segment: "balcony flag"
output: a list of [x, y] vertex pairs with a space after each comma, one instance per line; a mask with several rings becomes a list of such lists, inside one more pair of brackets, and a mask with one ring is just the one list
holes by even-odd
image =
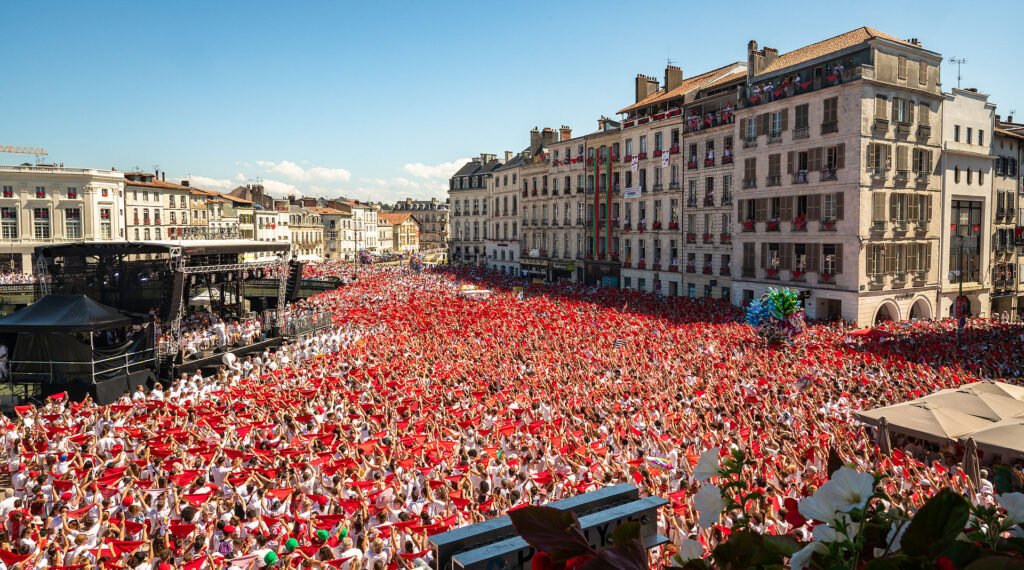
[[662, 155], [661, 168], [668, 168], [669, 164], [670, 154], [668, 151], [663, 151]]
[[631, 170], [634, 174], [638, 172], [639, 166], [639, 157], [634, 155], [631, 160]]

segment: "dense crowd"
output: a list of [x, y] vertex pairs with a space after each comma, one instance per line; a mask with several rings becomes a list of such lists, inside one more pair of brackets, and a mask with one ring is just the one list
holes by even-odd
[[[525, 504], [542, 504], [624, 481], [670, 500], [657, 523], [674, 544], [691, 537], [712, 549], [734, 523], [726, 515], [709, 528], [701, 527], [692, 505], [698, 456], [710, 448], [743, 449], [755, 460], [753, 485], [765, 493], [764, 503], [753, 507], [755, 530], [810, 536], [794, 504], [826, 481], [830, 447], [846, 460], [882, 473], [892, 501], [911, 507], [921, 504], [937, 486], [952, 486], [980, 502], [990, 501], [991, 485], [975, 488], [958, 468], [963, 450], [908, 442], [913, 452], [883, 458], [852, 412], [909, 399], [975, 379], [1020, 376], [1020, 327], [973, 319], [963, 349], [957, 349], [951, 321], [888, 326], [886, 339], [852, 337], [848, 326], [817, 324], [791, 344], [768, 346], [725, 303], [565, 285], [529, 286], [522, 295], [513, 279], [467, 270], [409, 271], [406, 267], [365, 270], [352, 284], [312, 298], [303, 306], [332, 312], [337, 327], [223, 367], [212, 377], [196, 375], [132, 394], [107, 407], [55, 397], [38, 408], [27, 406], [1, 431], [15, 494], [0, 503], [0, 570], [43, 567], [156, 569], [257, 568], [283, 564], [304, 568], [378, 569], [418, 567], [430, 564], [428, 536], [493, 517]], [[456, 294], [467, 282], [495, 291], [484, 301]]]

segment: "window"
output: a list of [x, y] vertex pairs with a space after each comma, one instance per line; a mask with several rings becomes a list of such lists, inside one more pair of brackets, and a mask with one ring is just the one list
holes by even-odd
[[2, 198], [12, 198], [14, 193], [13, 186], [7, 185], [2, 186]]
[[75, 187], [68, 187], [66, 190], [68, 200], [69, 199], [77, 199], [78, 197], [78, 189]]
[[13, 240], [19, 238], [18, 225], [17, 208], [11, 207], [4, 207], [0, 209], [0, 238]]
[[966, 135], [965, 140], [966, 144], [972, 144], [972, 134], [973, 130], [971, 127], [967, 127], [966, 130]]
[[898, 56], [898, 79], [907, 79], [907, 61], [906, 57], [902, 56]]
[[33, 208], [33, 227], [35, 239], [51, 239], [50, 213], [48, 208]]
[[981, 231], [982, 205], [980, 201], [953, 200], [951, 206], [951, 228], [953, 235], [950, 245], [950, 253], [949, 266], [955, 276], [953, 282], [959, 282], [961, 278], [965, 282], [978, 282], [980, 273]]
[[967, 176], [966, 177], [966, 181], [967, 185], [968, 185], [972, 184], [973, 180], [973, 172], [971, 168], [968, 168], [966, 172]]
[[646, 134], [639, 137], [639, 152], [644, 155], [647, 151], [647, 138]]
[[783, 115], [782, 111], [776, 111], [771, 113], [770, 118], [770, 127], [768, 135], [770, 139], [780, 138], [783, 130]]
[[69, 239], [82, 239], [81, 209], [77, 208], [65, 208], [66, 232], [66, 237]]
[[46, 194], [45, 187], [43, 186], [36, 186], [35, 189], [35, 197], [38, 199], [42, 199], [46, 198]]
[[795, 107], [795, 122], [793, 136], [801, 138], [807, 136], [809, 124], [809, 104], [802, 104]]
[[745, 140], [748, 142], [754, 142], [757, 140], [757, 136], [756, 121], [752, 119], [748, 119], [746, 122], [746, 129]]
[[663, 149], [663, 132], [655, 132], [655, 151], [659, 151]]
[[825, 134], [838, 132], [838, 96], [823, 100], [823, 113], [822, 134]]
[[953, 138], [955, 143], [956, 142], [960, 142], [960, 126], [958, 125], [954, 125]]
[[983, 130], [979, 130], [978, 133], [978, 145], [983, 146], [984, 146], [984, 135], [985, 131]]
[[893, 98], [893, 111], [894, 121], [898, 123], [906, 123], [911, 122], [909, 114], [910, 102], [904, 98]]

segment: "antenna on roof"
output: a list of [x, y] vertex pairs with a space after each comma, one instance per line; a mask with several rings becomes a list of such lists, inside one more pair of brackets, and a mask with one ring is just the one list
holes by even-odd
[[670, 46], [666, 51], [666, 64], [667, 66], [671, 66], [675, 64], [675, 62], [671, 59], [670, 50]]
[[968, 63], [966, 59], [958, 59], [954, 57], [949, 58], [949, 63], [957, 65], [957, 88], [960, 89], [961, 85], [961, 68], [962, 64]]

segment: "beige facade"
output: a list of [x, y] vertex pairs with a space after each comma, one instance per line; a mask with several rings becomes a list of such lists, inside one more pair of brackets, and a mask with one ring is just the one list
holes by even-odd
[[288, 212], [288, 225], [290, 233], [293, 258], [302, 261], [315, 261], [323, 259], [323, 225], [320, 214], [300, 206], [290, 205]]
[[[419, 252], [419, 224], [410, 212], [380, 212], [378, 216], [378, 226], [382, 232], [378, 240], [381, 252], [399, 253], [403, 254]], [[382, 240], [387, 240], [387, 246]]]
[[1024, 197], [1024, 180], [1019, 167], [1024, 160], [1024, 125], [1012, 123], [1012, 118], [1007, 122], [999, 122], [998, 117], [991, 150], [994, 156], [992, 208], [992, 247], [993, 251], [992, 276], [991, 313], [1020, 321], [1024, 319], [1024, 261], [1020, 256], [1024, 244], [1024, 218], [1021, 208]]
[[733, 172], [737, 180], [733, 301], [739, 305], [761, 295], [770, 287], [793, 287], [802, 292], [809, 318], [846, 320], [868, 325], [878, 320], [934, 317], [938, 279], [939, 193], [942, 185], [935, 171], [938, 163], [942, 96], [938, 88], [940, 55], [867, 28], [781, 55], [770, 47], [759, 51], [755, 42], [749, 44], [748, 81], [742, 108], [737, 111], [737, 139], [742, 141]]
[[446, 255], [450, 244], [450, 210], [447, 202], [442, 202], [434, 198], [430, 200], [414, 200], [408, 198], [395, 204], [393, 212], [410, 212], [419, 224], [419, 252], [425, 255], [436, 259]]
[[190, 212], [189, 201], [191, 196], [190, 188], [179, 184], [169, 183], [161, 179], [155, 173], [134, 172], [125, 174], [125, 215], [127, 240], [142, 241], [175, 239], [186, 234], [186, 230], [190, 227]]
[[977, 316], [990, 316], [993, 264], [986, 261], [995, 258], [992, 245], [993, 211], [992, 197], [994, 157], [992, 147], [995, 118], [995, 105], [988, 102], [988, 96], [974, 91], [954, 89], [946, 95], [942, 105], [942, 137], [943, 149], [940, 169], [942, 178], [941, 246], [939, 260], [940, 291], [937, 317], [956, 317], [955, 302], [961, 296], [965, 299], [967, 314]]
[[462, 167], [450, 178], [449, 197], [452, 205], [451, 216], [452, 231], [449, 258], [453, 263], [474, 264], [483, 265], [486, 261], [486, 245], [488, 226], [489, 187], [494, 170], [502, 164], [493, 154], [481, 154]]
[[121, 172], [104, 170], [42, 165], [36, 166], [23, 165], [17, 166], [0, 165], [0, 272], [32, 273], [33, 252], [36, 246], [65, 242], [124, 241], [124, 176]]
[[525, 152], [514, 155], [506, 151], [504, 163], [494, 171], [493, 177], [489, 180], [491, 201], [490, 231], [485, 246], [488, 267], [507, 275], [520, 275], [521, 271], [519, 263], [520, 251], [519, 228], [520, 220], [519, 210], [521, 195], [519, 190], [521, 171], [524, 161]]

